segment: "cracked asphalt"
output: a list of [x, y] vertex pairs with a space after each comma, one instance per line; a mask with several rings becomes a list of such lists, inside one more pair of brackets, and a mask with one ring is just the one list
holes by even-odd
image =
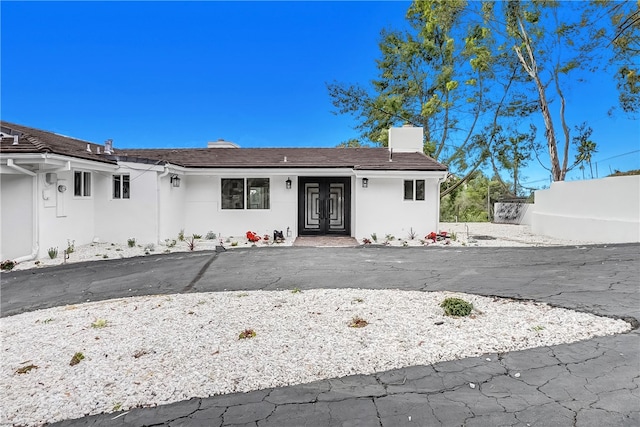
[[55, 306], [136, 295], [233, 290], [339, 288], [398, 289], [431, 291], [448, 290], [537, 301], [629, 321], [636, 327], [630, 333], [561, 345], [406, 368], [369, 375], [359, 375], [251, 392], [193, 399], [162, 406], [92, 416], [53, 424], [59, 426], [450, 426], [640, 426], [640, 334], [637, 327], [640, 316], [640, 244], [569, 247], [503, 248], [264, 248], [236, 249], [221, 253], [205, 252], [102, 261], [1, 274], [1, 316]]

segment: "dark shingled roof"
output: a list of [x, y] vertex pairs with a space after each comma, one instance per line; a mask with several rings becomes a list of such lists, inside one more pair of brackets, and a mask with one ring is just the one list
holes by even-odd
[[[2, 132], [6, 134], [18, 135], [18, 145], [13, 145], [14, 139], [11, 137], [3, 137], [0, 142], [0, 153], [52, 153], [101, 162], [115, 164], [116, 161], [107, 157], [102, 154], [97, 154], [98, 146], [103, 152], [103, 147], [100, 145], [50, 132], [11, 123], [4, 121], [0, 121]], [[87, 152], [87, 145], [91, 147], [91, 152]]]
[[394, 153], [390, 162], [389, 150], [385, 148], [205, 148], [203, 149], [160, 149], [118, 150], [120, 160], [126, 160], [123, 156], [166, 161], [176, 165], [194, 168], [350, 168], [364, 170], [402, 170], [425, 171], [446, 171], [447, 167], [421, 153]]
[[[184, 149], [117, 149], [112, 156], [96, 153], [99, 146], [104, 153], [104, 148], [100, 145], [49, 132], [10, 123], [1, 122], [3, 132], [19, 133], [19, 145], [12, 145], [13, 138], [1, 138], [0, 153], [53, 153], [114, 164], [117, 160], [150, 163], [167, 163], [190, 168], [350, 168], [363, 170], [447, 171], [447, 167], [421, 153], [394, 153], [391, 162], [388, 148], [206, 148]], [[87, 143], [91, 148], [91, 154], [87, 150]]]

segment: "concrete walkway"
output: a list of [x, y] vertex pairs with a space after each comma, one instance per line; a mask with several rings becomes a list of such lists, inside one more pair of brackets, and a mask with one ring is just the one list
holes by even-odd
[[[134, 295], [233, 290], [354, 287], [375, 289], [448, 290], [535, 300], [555, 305], [630, 320], [636, 327], [640, 318], [640, 245], [611, 245], [561, 248], [276, 248], [236, 250], [220, 253], [179, 254], [123, 260], [99, 261], [87, 264], [2, 274], [1, 307], [3, 316], [56, 305]], [[59, 426], [103, 425], [128, 426], [166, 425], [213, 426], [493, 426], [504, 425], [541, 426], [640, 426], [640, 334], [637, 328], [631, 333], [576, 343], [407, 368], [370, 375], [325, 380], [309, 384], [191, 400], [168, 405], [61, 422]]]

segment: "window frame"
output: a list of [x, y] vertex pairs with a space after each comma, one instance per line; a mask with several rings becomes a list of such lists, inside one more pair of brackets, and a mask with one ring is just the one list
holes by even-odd
[[[130, 174], [112, 174], [112, 200], [129, 200], [131, 197], [131, 181]], [[115, 186], [117, 182], [118, 187]]]
[[[220, 178], [220, 210], [240, 211], [255, 210], [270, 210], [271, 191], [270, 184], [270, 178], [266, 177], [248, 177], [243, 178]], [[266, 188], [266, 192], [261, 195], [262, 202], [258, 204], [265, 207], [251, 207], [256, 204], [252, 199], [251, 189]], [[265, 185], [256, 185], [261, 181]], [[255, 182], [251, 182], [253, 179]]]
[[79, 198], [92, 198], [92, 172], [88, 171], [80, 170], [74, 170], [73, 176], [74, 188], [74, 197]]
[[410, 180], [406, 179], [403, 182], [403, 201], [426, 201], [426, 179], [414, 179]]

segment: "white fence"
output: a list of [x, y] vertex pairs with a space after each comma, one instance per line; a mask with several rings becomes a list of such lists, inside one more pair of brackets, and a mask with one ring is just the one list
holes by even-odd
[[573, 240], [585, 240], [602, 243], [621, 243], [640, 242], [640, 176], [609, 177], [601, 179], [565, 182], [553, 182], [550, 189], [536, 191], [531, 223], [533, 233]]

